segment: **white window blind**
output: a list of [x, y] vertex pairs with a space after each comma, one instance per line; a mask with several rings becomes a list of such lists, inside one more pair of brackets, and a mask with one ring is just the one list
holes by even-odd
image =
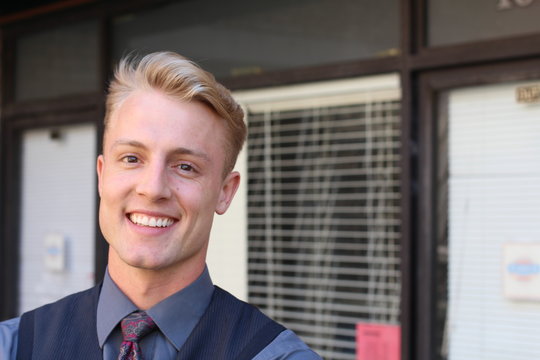
[[[448, 95], [448, 139], [449, 143], [448, 162], [448, 310], [441, 358], [452, 360], [520, 360], [540, 358], [540, 343], [538, 339], [538, 324], [540, 320], [540, 301], [520, 301], [504, 296], [503, 275], [506, 271], [503, 261], [505, 244], [539, 245], [540, 239], [539, 215], [540, 209], [540, 104], [524, 104], [516, 101], [516, 91], [521, 86], [538, 85], [539, 81], [519, 83], [504, 83], [452, 90]], [[530, 279], [521, 279], [525, 287]]]
[[[20, 248], [19, 314], [42, 305], [59, 299], [67, 295], [94, 286], [95, 208], [95, 179], [96, 127], [92, 124], [78, 124], [47, 128], [28, 129], [22, 134], [22, 160]], [[46, 262], [47, 254], [61, 252], [65, 263], [63, 269], [51, 269]], [[63, 251], [46, 245], [46, 238], [51, 235], [61, 236], [66, 241]], [[55, 132], [61, 136], [57, 138], [51, 136], [51, 132]]]
[[398, 324], [400, 293], [400, 166], [399, 84], [396, 76], [386, 75], [342, 82], [277, 89], [269, 93], [249, 93], [240, 98], [249, 112], [248, 175], [248, 300], [291, 329], [326, 359], [355, 359], [355, 327], [358, 322]]

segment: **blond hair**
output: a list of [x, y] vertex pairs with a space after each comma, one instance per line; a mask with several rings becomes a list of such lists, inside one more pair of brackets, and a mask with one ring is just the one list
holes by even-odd
[[178, 101], [200, 101], [208, 106], [223, 119], [227, 135], [226, 163], [224, 169], [225, 173], [229, 173], [234, 167], [238, 155], [245, 141], [247, 130], [243, 119], [244, 114], [242, 109], [232, 96], [229, 90], [215, 80], [214, 76], [191, 61], [178, 54], [171, 52], [155, 52], [140, 58], [130, 56], [123, 58], [118, 65], [110, 85], [106, 100], [105, 127], [104, 133], [106, 134], [111, 115], [132, 93], [138, 90], [156, 90]]

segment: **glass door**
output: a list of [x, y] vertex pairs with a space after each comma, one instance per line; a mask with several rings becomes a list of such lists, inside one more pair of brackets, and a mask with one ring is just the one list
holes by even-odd
[[537, 340], [537, 325], [540, 321], [540, 105], [540, 81], [527, 81], [458, 88], [441, 93], [437, 137], [438, 160], [437, 173], [437, 223], [435, 231], [437, 242], [436, 254], [437, 274], [435, 287], [437, 294], [437, 354], [439, 359], [458, 360], [520, 360], [540, 358], [540, 344]]

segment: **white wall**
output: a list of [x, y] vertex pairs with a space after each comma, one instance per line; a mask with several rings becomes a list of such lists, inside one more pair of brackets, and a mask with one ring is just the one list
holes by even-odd
[[224, 214], [215, 216], [211, 235], [207, 261], [211, 276], [215, 284], [225, 289], [241, 299], [247, 300], [247, 185], [246, 181], [247, 177], [247, 160], [246, 151], [244, 147], [238, 158], [235, 170], [240, 172], [241, 176], [241, 185], [228, 211]]

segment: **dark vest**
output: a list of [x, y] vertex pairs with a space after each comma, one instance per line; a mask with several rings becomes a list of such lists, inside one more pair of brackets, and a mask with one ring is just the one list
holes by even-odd
[[[100, 290], [100, 285], [86, 291], [71, 295], [56, 302], [23, 314], [20, 324], [17, 359], [22, 360], [36, 359], [45, 360], [77, 359], [82, 360], [102, 359], [102, 352], [98, 343], [96, 327], [96, 313]], [[240, 360], [250, 360], [263, 349], [286, 328], [273, 321], [253, 306], [239, 300], [219, 287], [215, 287], [212, 299], [206, 311], [180, 350], [177, 359]]]

